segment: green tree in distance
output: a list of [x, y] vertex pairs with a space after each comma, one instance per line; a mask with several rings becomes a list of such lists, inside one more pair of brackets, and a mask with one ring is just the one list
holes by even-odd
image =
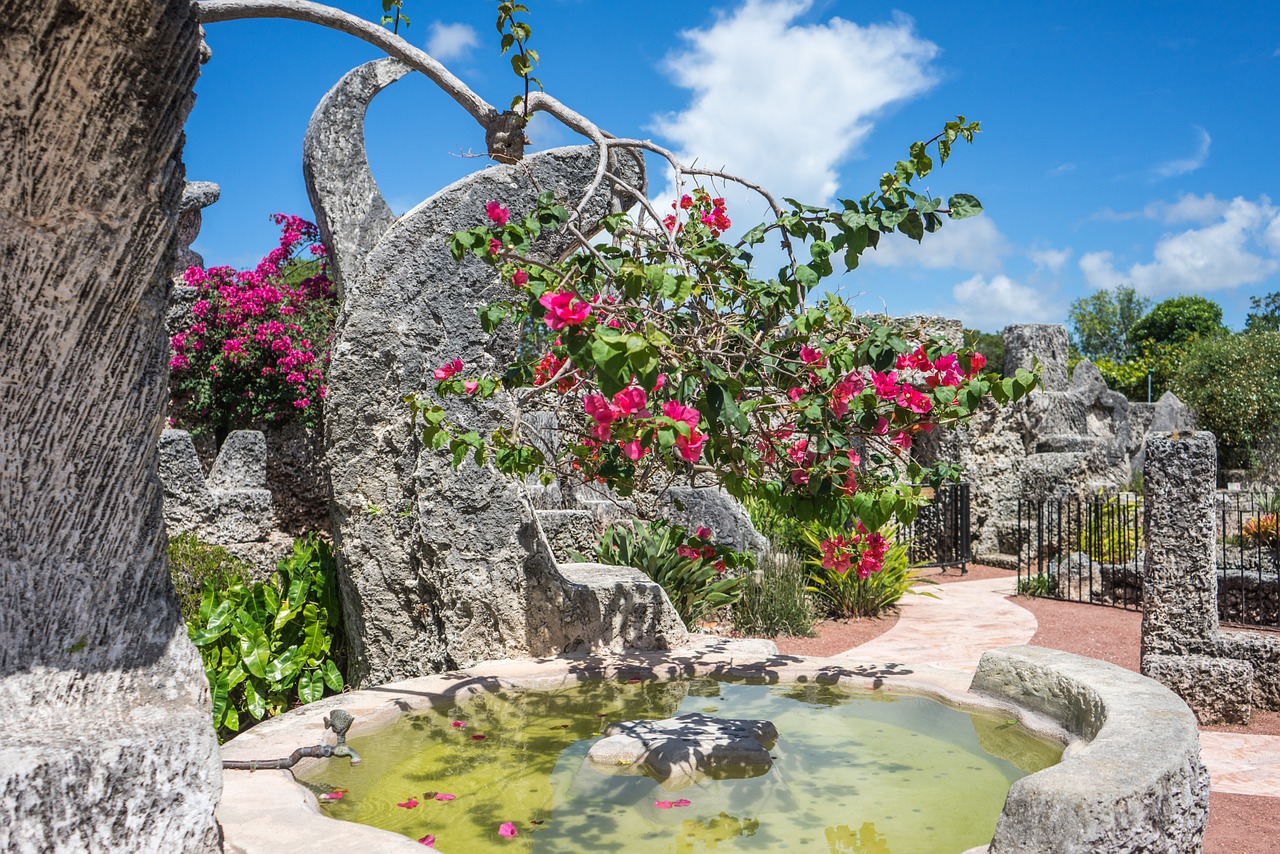
[[1245, 333], [1268, 331], [1273, 332], [1280, 332], [1280, 292], [1273, 292], [1262, 297], [1256, 296], [1250, 298], [1251, 310], [1246, 318]]
[[1158, 344], [1182, 344], [1194, 340], [1221, 337], [1230, 332], [1222, 323], [1223, 311], [1220, 305], [1204, 296], [1193, 295], [1174, 297], [1161, 302], [1129, 328], [1129, 347], [1134, 350], [1144, 349], [1144, 342], [1154, 342]]
[[1105, 289], [1073, 302], [1069, 311], [1072, 345], [1080, 355], [1091, 360], [1107, 359], [1124, 363], [1132, 354], [1129, 334], [1131, 329], [1146, 313], [1151, 301], [1139, 295], [1133, 287], [1121, 285], [1112, 290]]

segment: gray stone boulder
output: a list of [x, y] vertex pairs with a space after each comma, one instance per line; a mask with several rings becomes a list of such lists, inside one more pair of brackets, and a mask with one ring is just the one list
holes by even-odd
[[1067, 360], [1069, 345], [1066, 328], [1058, 324], [1019, 324], [1006, 327], [1004, 331], [1005, 355], [1005, 376], [1013, 376], [1017, 369], [1033, 370], [1035, 359], [1040, 361], [1042, 390], [1047, 391], [1065, 391], [1068, 387], [1068, 364]]
[[186, 431], [170, 429], [163, 432], [159, 444], [159, 474], [164, 487], [165, 522], [171, 535], [189, 531], [205, 542], [222, 545], [263, 541], [275, 528], [271, 493], [266, 487], [266, 444], [262, 433], [255, 431], [233, 431], [228, 437], [214, 462], [210, 475], [206, 478], [190, 434]]
[[736, 550], [764, 554], [769, 548], [768, 540], [757, 530], [742, 505], [721, 489], [713, 487], [671, 486], [660, 495], [657, 514], [661, 518], [683, 527], [691, 534], [702, 525], [712, 530], [711, 542], [730, 546]]
[[[470, 460], [455, 470], [447, 454], [423, 446], [405, 397], [432, 394], [434, 368], [461, 358], [466, 373], [493, 372], [515, 353], [515, 332], [490, 335], [481, 328], [476, 309], [497, 299], [514, 296], [489, 267], [471, 256], [455, 263], [447, 247], [451, 234], [485, 221], [485, 203], [496, 199], [517, 213], [532, 209], [540, 192], [550, 191], [574, 205], [594, 173], [598, 157], [593, 146], [539, 152], [518, 164], [493, 166], [453, 184], [392, 223], [364, 153], [362, 117], [371, 97], [403, 73], [397, 61], [381, 60], [350, 71], [324, 99], [313, 116], [304, 150], [308, 188], [342, 288], [342, 306], [333, 343], [325, 418], [325, 449], [333, 496], [332, 513], [353, 684], [364, 685], [465, 666], [478, 660], [549, 655], [607, 642], [588, 633], [592, 626], [620, 643], [669, 618], [645, 611], [643, 626], [616, 626], [612, 579], [577, 584], [558, 569], [524, 486]], [[501, 392], [491, 400], [451, 399], [444, 404], [450, 416], [485, 435], [517, 418], [512, 398]], [[584, 227], [629, 202], [601, 187], [585, 205]], [[623, 157], [610, 168], [632, 187], [645, 187], [642, 163]], [[571, 245], [563, 234], [548, 233], [533, 250], [539, 258], [555, 259]]]
[[654, 778], [666, 789], [677, 791], [705, 779], [742, 779], [760, 776], [771, 770], [773, 762], [770, 750], [778, 739], [778, 731], [772, 722], [761, 720], [720, 719], [701, 713], [689, 713], [666, 719], [616, 722], [605, 727], [604, 738], [594, 743], [585, 760], [598, 771], [616, 774], [643, 774]]

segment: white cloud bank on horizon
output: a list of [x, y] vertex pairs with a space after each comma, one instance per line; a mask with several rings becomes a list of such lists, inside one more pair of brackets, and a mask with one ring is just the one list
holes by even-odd
[[1151, 262], [1133, 264], [1127, 270], [1117, 269], [1113, 252], [1088, 252], [1077, 262], [1087, 282], [1096, 289], [1128, 284], [1146, 296], [1161, 297], [1181, 293], [1199, 293], [1257, 283], [1280, 271], [1280, 211], [1265, 195], [1253, 202], [1240, 197], [1226, 201], [1207, 195], [1184, 194], [1176, 203], [1147, 205], [1145, 216], [1168, 223], [1196, 223], [1197, 227], [1162, 236], [1154, 245]]
[[1002, 259], [1012, 251], [1009, 242], [990, 217], [983, 215], [955, 222], [945, 221], [942, 229], [932, 234], [926, 234], [920, 244], [899, 233], [883, 234], [877, 247], [862, 256], [862, 263], [872, 266], [887, 267], [917, 267], [927, 269], [942, 269], [957, 268], [972, 272], [998, 272], [1002, 267]]
[[434, 58], [442, 62], [459, 59], [463, 57], [480, 44], [478, 36], [473, 27], [463, 23], [448, 24], [434, 20], [430, 25], [428, 38], [425, 49]]
[[956, 304], [946, 311], [946, 315], [961, 319], [967, 327], [993, 332], [1013, 323], [1060, 322], [1065, 313], [1062, 306], [1044, 289], [1018, 282], [1003, 274], [997, 274], [989, 279], [979, 273], [953, 287], [951, 292]]
[[[720, 15], [708, 28], [681, 32], [683, 46], [669, 54], [664, 64], [674, 83], [693, 92], [687, 108], [655, 118], [650, 128], [668, 141], [686, 165], [695, 159], [703, 167], [726, 170], [763, 186], [778, 197], [789, 196], [811, 204], [831, 203], [838, 188], [837, 166], [869, 136], [879, 111], [928, 90], [936, 81], [929, 65], [939, 52], [938, 46], [917, 36], [911, 19], [898, 15], [891, 23], [860, 25], [834, 16], [824, 23], [798, 24], [794, 21], [813, 6], [812, 0], [746, 0], [733, 13]], [[767, 206], [753, 200], [745, 211], [735, 207], [746, 202], [744, 192], [729, 191], [731, 217], [736, 212], [753, 221], [762, 218]]]

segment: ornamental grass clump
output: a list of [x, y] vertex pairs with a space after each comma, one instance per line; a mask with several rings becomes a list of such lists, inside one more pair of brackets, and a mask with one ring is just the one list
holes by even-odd
[[757, 569], [745, 577], [740, 599], [733, 608], [733, 628], [738, 634], [761, 637], [794, 636], [813, 637], [814, 609], [807, 590], [808, 574], [800, 557], [782, 551], [770, 551], [760, 561]]
[[276, 214], [271, 218], [282, 228], [279, 244], [252, 270], [237, 271], [229, 267], [189, 268], [183, 276], [186, 283], [198, 289], [187, 326], [171, 338], [171, 424], [198, 432], [212, 430], [220, 439], [233, 429], [258, 428], [295, 419], [316, 427], [326, 392], [325, 375], [338, 302], [327, 274], [327, 255], [315, 225], [298, 217]]

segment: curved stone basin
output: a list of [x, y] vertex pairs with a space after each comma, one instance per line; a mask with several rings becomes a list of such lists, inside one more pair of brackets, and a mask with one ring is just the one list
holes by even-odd
[[[963, 708], [992, 709], [1069, 745], [1060, 764], [1017, 781], [1011, 790], [991, 846], [991, 852], [1197, 850], [1207, 815], [1208, 777], [1199, 759], [1195, 719], [1180, 699], [1152, 681], [1104, 663], [1034, 647], [1008, 647], [986, 654], [968, 692], [955, 672], [881, 664], [776, 655], [768, 643], [720, 641], [672, 653], [488, 662], [464, 671], [419, 678], [324, 700], [262, 724], [224, 746], [224, 759], [259, 759], [285, 756], [301, 745], [318, 743], [323, 731], [322, 718], [334, 708], [345, 708], [357, 717], [351, 735], [367, 733], [403, 714], [497, 690], [554, 689], [592, 679], [712, 677], [766, 683], [813, 683], [843, 687], [921, 693]], [[314, 796], [286, 771], [226, 771], [219, 814], [227, 851], [276, 853], [284, 844], [292, 851], [423, 851], [423, 846], [403, 836], [322, 816]]]

